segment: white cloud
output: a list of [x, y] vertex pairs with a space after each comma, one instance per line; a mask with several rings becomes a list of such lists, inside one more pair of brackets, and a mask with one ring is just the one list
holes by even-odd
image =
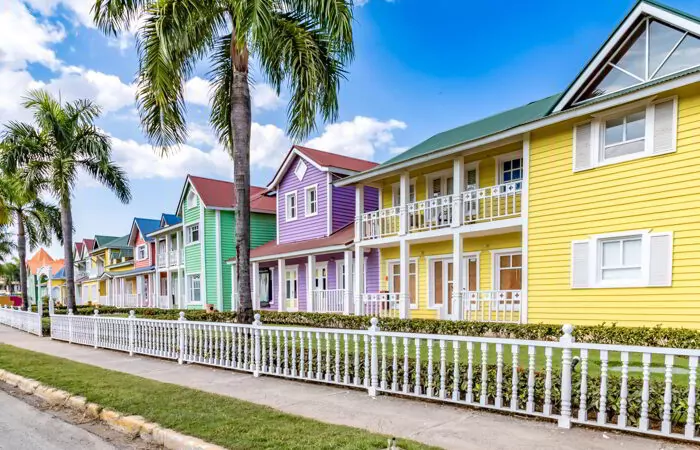
[[31, 114], [20, 105], [22, 98], [28, 89], [38, 88], [42, 86], [42, 83], [35, 81], [29, 72], [22, 70], [4, 70], [0, 69], [0, 124], [3, 124], [10, 120], [21, 121], [26, 121], [31, 120]]
[[185, 83], [184, 97], [187, 102], [204, 106], [209, 106], [209, 99], [210, 85], [208, 81], [199, 77], [193, 77]]
[[192, 145], [199, 145], [212, 147], [217, 144], [217, 138], [213, 133], [209, 125], [203, 125], [192, 122], [188, 124], [188, 143]]
[[357, 116], [351, 121], [341, 122], [327, 125], [320, 136], [310, 140], [304, 145], [321, 150], [369, 160], [373, 159], [377, 150], [396, 148], [394, 134], [395, 130], [402, 130], [407, 127], [406, 123], [393, 119], [382, 121], [373, 118]]
[[50, 46], [63, 40], [66, 35], [62, 27], [39, 19], [32, 14], [21, 0], [3, 0], [4, 5], [0, 11], [0, 65], [12, 69], [24, 69], [28, 63], [40, 63], [52, 69], [58, 68], [60, 61]]
[[403, 146], [400, 146], [396, 147], [390, 147], [389, 149], [389, 153], [392, 155], [397, 155], [402, 153], [406, 151], [410, 147]]
[[81, 98], [87, 98], [92, 99], [103, 108], [104, 112], [116, 111], [128, 106], [135, 106], [135, 85], [123, 83], [117, 76], [78, 67], [64, 67], [60, 77], [52, 80], [44, 87], [55, 94], [60, 93], [62, 98], [69, 101]]
[[54, 14], [60, 5], [71, 12], [78, 23], [87, 27], [94, 27], [92, 16], [91, 9], [94, 4], [94, 0], [25, 0], [31, 7], [41, 13], [42, 15], [47, 16]]
[[291, 142], [282, 129], [274, 125], [261, 125], [253, 122], [251, 130], [251, 166], [266, 167], [276, 169], [291, 146]]
[[[275, 110], [283, 106], [285, 102], [270, 85], [262, 83], [251, 86], [251, 101], [253, 109], [258, 110]], [[203, 106], [209, 106], [210, 96], [210, 82], [200, 77], [193, 77], [185, 83], [185, 91], [184, 95], [186, 102]]]

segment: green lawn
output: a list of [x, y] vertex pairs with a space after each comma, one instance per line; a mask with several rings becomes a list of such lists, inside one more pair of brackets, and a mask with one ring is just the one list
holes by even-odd
[[[125, 414], [142, 416], [165, 427], [233, 449], [385, 449], [388, 437], [349, 427], [329, 424], [280, 412], [270, 408], [235, 399], [147, 379], [47, 355], [0, 344], [0, 368], [85, 397], [90, 401]], [[400, 447], [406, 449], [419, 449], [436, 448], [405, 440], [399, 440]]]

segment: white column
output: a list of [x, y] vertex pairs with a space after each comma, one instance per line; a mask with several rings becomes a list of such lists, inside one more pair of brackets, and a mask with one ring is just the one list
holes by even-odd
[[307, 312], [314, 312], [313, 303], [313, 293], [315, 289], [315, 281], [316, 259], [315, 255], [308, 255], [307, 259], [306, 282]]
[[344, 314], [350, 314], [352, 311], [352, 303], [353, 295], [352, 297], [353, 287], [353, 279], [352, 275], [353, 271], [353, 253], [350, 249], [344, 252], [344, 266], [345, 270], [344, 279], [344, 283], [346, 288], [344, 294]]
[[259, 264], [260, 263], [254, 262], [252, 264], [252, 295], [253, 297], [252, 302], [254, 310], [260, 310], [260, 299], [259, 295], [260, 289]]
[[176, 257], [178, 267], [184, 263], [181, 259], [182, 250], [182, 237], [181, 239], [182, 233], [180, 232], [176, 232]]
[[355, 313], [357, 315], [362, 315], [364, 311], [362, 297], [365, 291], [364, 280], [364, 251], [362, 247], [356, 244], [355, 249], [354, 268], [354, 272], [353, 276], [354, 280]]
[[462, 320], [464, 312], [461, 292], [466, 287], [465, 285], [466, 281], [463, 276], [465, 272], [465, 265], [463, 257], [463, 237], [458, 233], [453, 233], [453, 295], [451, 300], [452, 302], [452, 320]]
[[278, 262], [278, 311], [285, 311], [286, 307], [285, 294], [285, 259], [279, 259]]
[[166, 233], [165, 246], [165, 267], [170, 267], [170, 256], [171, 240], [170, 233], [168, 233], [167, 235]]
[[[174, 290], [172, 286], [172, 273], [169, 269], [166, 273], [166, 290], [165, 294], [167, 297], [167, 303], [170, 308], [171, 305], [171, 301]], [[160, 276], [158, 279], [158, 284], [160, 287]]]
[[462, 156], [454, 159], [453, 164], [453, 181], [452, 226], [456, 227], [460, 226], [463, 218], [461, 195], [464, 190], [464, 181], [465, 171], [464, 160]]
[[184, 270], [179, 270], [178, 268], [177, 289], [177, 295], [178, 305], [180, 308], [184, 308], [184, 303], [182, 293], [183, 288], [184, 284]]
[[409, 281], [410, 251], [410, 243], [403, 238], [400, 242], [400, 287], [399, 294], [400, 306], [399, 304], [400, 312], [400, 318], [409, 318], [410, 314]]
[[407, 206], [409, 202], [410, 184], [410, 177], [408, 172], [403, 172], [400, 176], [399, 192], [400, 200], [400, 226], [399, 235], [405, 235], [408, 231], [408, 215]]
[[528, 133], [524, 136], [523, 147], [523, 181], [521, 191], [521, 211], [522, 223], [521, 234], [522, 242], [521, 246], [522, 250], [522, 274], [520, 323], [528, 323], [528, 283], [529, 247], [528, 241], [529, 233], [529, 177], [530, 155], [530, 134]]
[[107, 299], [106, 304], [109, 305], [113, 305], [111, 293], [111, 288], [110, 290], [111, 285], [111, 281], [108, 277], [105, 282], [106, 284], [106, 297]]
[[355, 205], [356, 211], [355, 218], [356, 216], [355, 225], [355, 242], [358, 242], [362, 240], [363, 227], [362, 218], [364, 211], [364, 185], [357, 185], [355, 189]]

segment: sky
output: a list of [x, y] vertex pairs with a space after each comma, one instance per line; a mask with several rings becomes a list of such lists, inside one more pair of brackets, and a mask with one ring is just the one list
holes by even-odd
[[[322, 150], [381, 162], [439, 132], [557, 93], [565, 89], [636, 2], [632, 0], [589, 0], [582, 2], [541, 1], [533, 2], [434, 0], [429, 6], [416, 0], [355, 0], [354, 13], [355, 58], [339, 91], [340, 114], [337, 123], [318, 122], [316, 132], [300, 143]], [[97, 124], [112, 137], [113, 159], [127, 171], [134, 200], [123, 206], [110, 191], [85, 176], [80, 178], [72, 201], [76, 241], [98, 234], [120, 236], [128, 234], [134, 217], [159, 218], [162, 212], [174, 213], [187, 174], [231, 180], [233, 170], [229, 155], [218, 146], [208, 123], [208, 60], [201, 61], [194, 76], [185, 85], [189, 141], [163, 158], [154, 151], [142, 133], [135, 104], [135, 75], [138, 63], [134, 36], [128, 32], [118, 37], [106, 37], [92, 23], [90, 10], [94, 0], [0, 0], [0, 126], [10, 120], [31, 121], [31, 116], [19, 105], [27, 89], [44, 88], [66, 100], [89, 97], [102, 106], [104, 112]], [[251, 170], [253, 185], [265, 186], [292, 143], [286, 134], [287, 91], [277, 95], [258, 70], [254, 70]], [[700, 16], [700, 3], [693, 0], [668, 0], [668, 5]], [[56, 242], [47, 250], [55, 257], [62, 257], [62, 247]]]

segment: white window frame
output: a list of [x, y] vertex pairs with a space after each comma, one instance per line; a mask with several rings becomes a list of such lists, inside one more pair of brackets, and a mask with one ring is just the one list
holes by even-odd
[[[591, 236], [589, 242], [589, 274], [591, 274], [592, 288], [616, 288], [645, 287], [649, 285], [650, 263], [650, 230], [638, 230], [601, 234]], [[606, 241], [621, 240], [619, 239], [641, 238], [641, 270], [642, 274], [640, 280], [602, 280], [602, 243]]]
[[[147, 260], [149, 256], [148, 245], [149, 244], [141, 244], [136, 247], [136, 260], [139, 261]], [[139, 256], [142, 249], [144, 253], [143, 257]]]
[[336, 279], [336, 289], [343, 290], [347, 289], [345, 285], [345, 263], [344, 259], [335, 261]]
[[[439, 305], [435, 303], [434, 295], [435, 289], [435, 280], [433, 263], [437, 261], [453, 261], [453, 254], [444, 254], [426, 257], [427, 268], [428, 272], [428, 284], [427, 289], [428, 309], [436, 310], [444, 306], [444, 304]], [[480, 291], [480, 263], [479, 252], [464, 252], [462, 255], [463, 262], [462, 267], [463, 271], [462, 276], [463, 281], [466, 285], [468, 277], [468, 267], [470, 259], [475, 258], [476, 260], [476, 291]], [[463, 287], [463, 290], [468, 290], [468, 285]], [[453, 283], [454, 281], [454, 273], [453, 275]], [[456, 310], [451, 313], [454, 314]]]
[[[284, 297], [280, 301], [284, 302], [285, 307], [287, 312], [297, 312], [299, 308], [300, 296], [300, 284], [299, 269], [298, 265], [286, 265], [285, 268], [282, 281], [284, 284]], [[287, 280], [286, 276], [288, 272], [294, 272], [296, 279], [296, 290], [295, 294], [296, 304], [296, 308], [286, 308], [288, 299]], [[307, 301], [311, 301], [308, 298]]]
[[[417, 200], [417, 192], [416, 179], [412, 178], [409, 182], [409, 190], [408, 203], [414, 203], [419, 200]], [[397, 196], [399, 196], [400, 183], [396, 182], [391, 185], [391, 202], [392, 208], [396, 208], [400, 207], [400, 204], [395, 204], [394, 201]], [[414, 197], [411, 201], [410, 192], [411, 187], [413, 189]]]
[[[186, 246], [189, 246], [194, 245], [199, 243], [201, 239], [201, 231], [199, 226], [199, 222], [195, 222], [190, 224], [185, 227], [185, 234]], [[191, 229], [195, 227], [197, 227], [197, 240], [191, 240]]]
[[[391, 293], [400, 293], [400, 286], [393, 286], [393, 277], [392, 266], [400, 266], [400, 259], [391, 259], [386, 261], [387, 279], [387, 291]], [[416, 297], [420, 295], [419, 289], [420, 283], [419, 284], [420, 278], [419, 257], [411, 257], [409, 260], [409, 273], [410, 271], [410, 264], [415, 263], [416, 270], [415, 285]], [[410, 309], [419, 309], [419, 300], [417, 297], [414, 302], [410, 302]], [[367, 257], [365, 260], [365, 266], [366, 268]], [[365, 269], [365, 277], [367, 272]], [[365, 287], [366, 285], [366, 278], [365, 280]]]
[[[188, 302], [192, 304], [201, 304], [203, 300], [202, 291], [202, 282], [200, 273], [192, 273], [186, 275], [186, 283], [188, 299]], [[199, 291], [199, 300], [194, 300], [194, 287], [193, 282], [194, 284], [195, 278], [199, 283], [198, 287]]]
[[312, 290], [317, 290], [316, 286], [317, 276], [317, 271], [320, 269], [325, 269], [325, 274], [326, 286], [325, 290], [330, 290], [329, 283], [328, 261], [323, 261], [321, 262], [316, 262], [315, 267], [314, 266], [315, 271], [313, 275], [313, 280], [314, 286], [313, 284]]
[[[312, 217], [318, 215], [319, 206], [318, 203], [318, 185], [314, 184], [304, 188], [304, 203], [305, 217]], [[311, 212], [308, 210], [311, 204], [309, 196], [312, 191], [314, 192], [315, 198], [313, 203], [315, 207], [315, 211]]]
[[515, 183], [520, 182], [521, 184], [525, 181], [524, 158], [522, 149], [512, 152], [495, 156], [496, 168], [496, 173], [495, 184], [500, 185], [506, 183], [502, 180], [504, 179], [503, 164], [508, 161], [511, 161], [517, 159], [521, 159], [521, 177], [519, 181], [510, 181], [507, 183]]
[[190, 187], [189, 191], [186, 198], [187, 202], [187, 209], [191, 209], [195, 208], [199, 205], [199, 201], [198, 196], [192, 187]]
[[[448, 179], [453, 177], [454, 172], [450, 169], [440, 171], [431, 173], [425, 175], [426, 181], [426, 191], [425, 198], [428, 200], [434, 198], [432, 194], [431, 194], [433, 182], [438, 179], [440, 180], [441, 190], [444, 193], [438, 197], [447, 196], [446, 192], [448, 191]], [[454, 187], [454, 178], [452, 181]]]
[[[500, 260], [500, 256], [506, 256], [521, 255], [521, 276], [524, 276], [526, 272], [525, 268], [527, 263], [523, 256], [522, 248], [518, 247], [519, 248], [497, 249], [491, 251], [492, 274], [491, 275], [491, 287], [494, 292], [500, 291], [502, 290], [496, 286], [500, 286], [500, 271], [501, 273]], [[522, 284], [523, 280], [521, 282], [521, 298], [520, 303], [515, 304], [514, 299], [510, 305], [506, 300], [505, 310], [509, 311], [513, 310], [513, 306], [515, 306], [515, 311], [520, 311], [522, 302], [522, 291], [523, 289]], [[493, 302], [498, 302], [498, 299], [494, 299]]]
[[[285, 212], [285, 221], [288, 222], [294, 221], [298, 219], [298, 210], [299, 204], [298, 206], [297, 190], [285, 193], [285, 206], [284, 204]], [[294, 199], [294, 216], [292, 217], [290, 213], [290, 204], [289, 199], [293, 197]]]

